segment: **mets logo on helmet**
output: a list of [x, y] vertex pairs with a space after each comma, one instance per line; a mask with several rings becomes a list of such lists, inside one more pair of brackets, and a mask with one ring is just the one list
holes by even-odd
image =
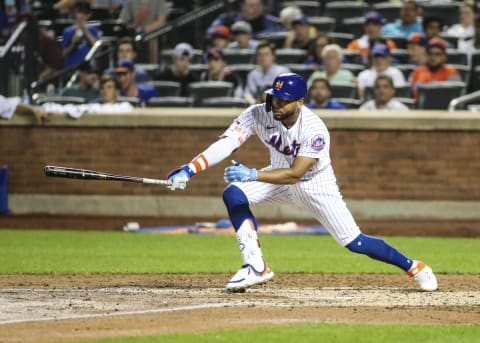
[[284, 82], [280, 80], [278, 80], [275, 85], [275, 89], [278, 90], [280, 90], [283, 86], [283, 84]]

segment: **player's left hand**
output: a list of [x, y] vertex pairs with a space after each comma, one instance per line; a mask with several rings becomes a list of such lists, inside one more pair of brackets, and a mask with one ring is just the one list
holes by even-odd
[[258, 171], [254, 168], [249, 168], [235, 161], [231, 162], [235, 165], [225, 168], [224, 177], [225, 182], [229, 183], [230, 182], [241, 182], [256, 181], [258, 176]]

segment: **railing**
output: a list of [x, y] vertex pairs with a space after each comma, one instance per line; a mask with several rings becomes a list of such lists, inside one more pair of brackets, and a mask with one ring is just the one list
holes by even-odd
[[1, 77], [0, 82], [0, 94], [5, 95], [10, 95], [8, 84], [9, 84], [9, 68], [8, 53], [11, 52], [14, 46], [22, 35], [26, 29], [28, 25], [27, 21], [22, 21], [18, 26], [3, 47], [1, 47], [0, 54], [0, 73]]
[[448, 109], [450, 112], [457, 110], [465, 109], [465, 105], [466, 105], [471, 102], [476, 100], [480, 100], [480, 90], [473, 92], [451, 100], [449, 104]]

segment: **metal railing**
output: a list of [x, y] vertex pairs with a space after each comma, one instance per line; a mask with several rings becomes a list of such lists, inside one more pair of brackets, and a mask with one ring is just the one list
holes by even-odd
[[473, 101], [479, 100], [480, 102], [480, 90], [467, 94], [451, 100], [448, 107], [448, 111], [452, 112], [453, 111], [460, 110], [464, 110], [467, 104]]
[[9, 89], [9, 83], [10, 79], [9, 77], [10, 73], [9, 68], [9, 53], [12, 52], [13, 48], [16, 44], [26, 29], [28, 24], [27, 21], [24, 21], [19, 24], [6, 43], [0, 50], [0, 73], [1, 77], [0, 82], [0, 94], [5, 95], [11, 95]]

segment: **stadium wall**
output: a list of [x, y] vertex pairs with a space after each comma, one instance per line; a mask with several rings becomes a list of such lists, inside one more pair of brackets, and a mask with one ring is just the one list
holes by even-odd
[[[127, 114], [90, 114], [75, 120], [63, 115], [55, 115], [46, 125], [34, 125], [31, 118], [16, 115], [11, 121], [0, 121], [0, 164], [9, 165], [9, 206], [14, 215], [44, 214], [53, 215], [182, 217], [221, 218], [227, 216], [220, 199], [224, 188], [223, 171], [229, 159], [194, 178], [185, 192], [172, 192], [160, 187], [111, 182], [58, 179], [43, 177], [43, 166], [49, 164], [92, 169], [120, 174], [159, 178], [163, 177], [173, 168], [188, 161], [217, 138], [240, 111], [236, 109], [163, 108], [159, 109], [139, 109]], [[469, 112], [420, 111], [405, 113], [398, 112], [318, 111], [331, 131], [331, 156], [341, 190], [355, 217], [365, 220], [413, 219], [480, 220], [480, 115]], [[268, 152], [255, 136], [247, 142], [232, 157], [250, 166], [261, 167], [268, 163]], [[284, 219], [307, 219], [309, 215], [290, 206], [274, 207], [266, 205], [255, 209], [258, 217]]]

